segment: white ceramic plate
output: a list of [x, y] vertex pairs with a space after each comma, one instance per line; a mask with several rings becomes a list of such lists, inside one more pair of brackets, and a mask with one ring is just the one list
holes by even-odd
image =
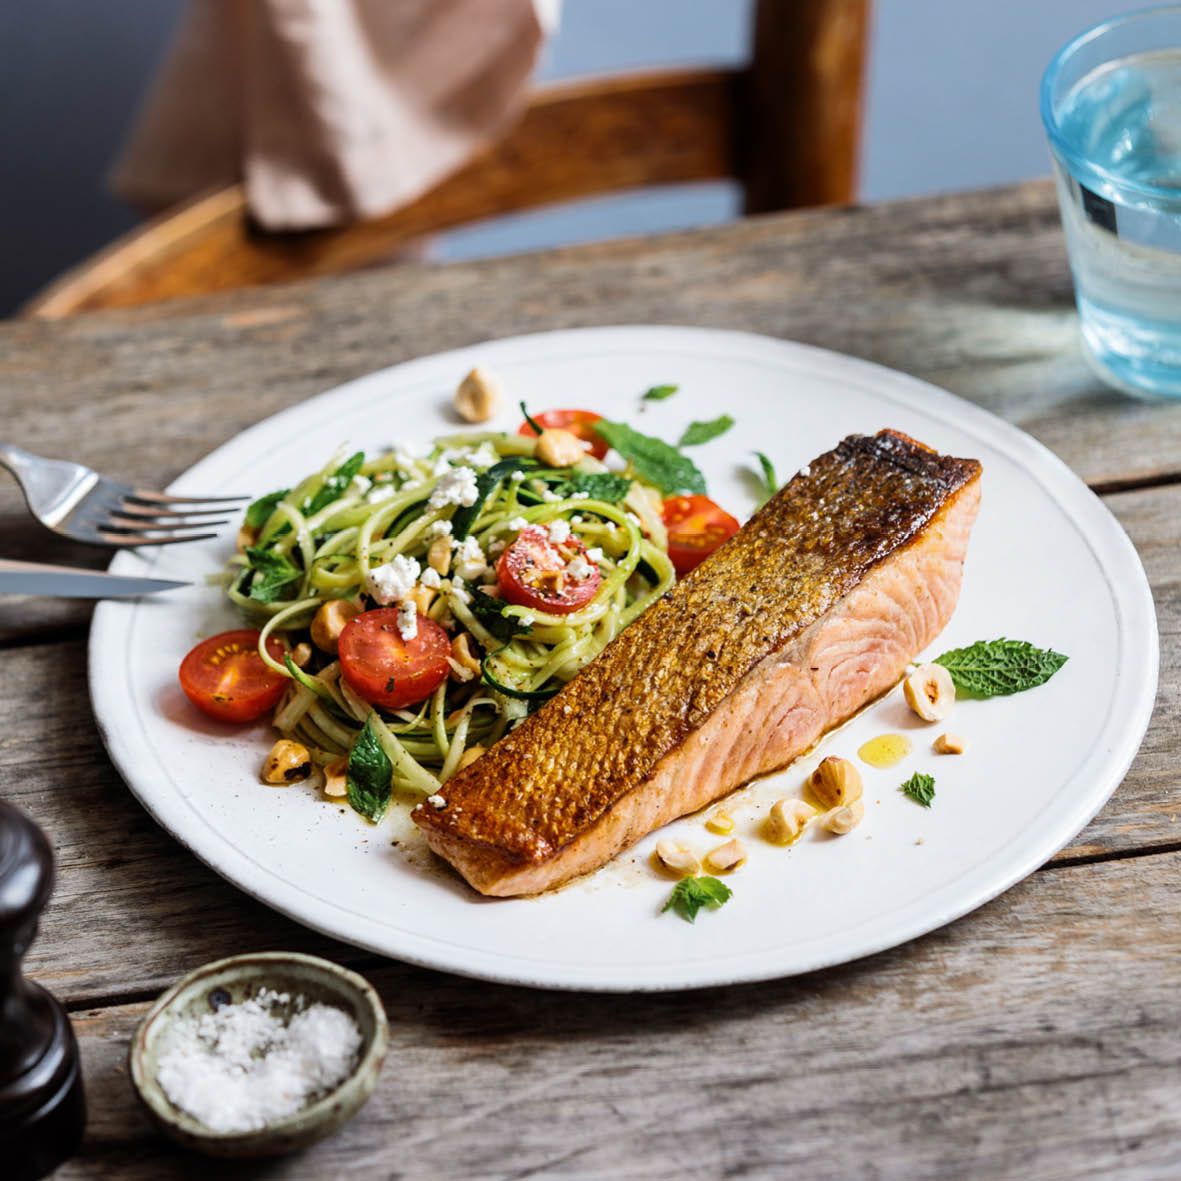
[[[109, 752], [134, 792], [162, 826], [229, 881], [278, 910], [332, 936], [411, 962], [517, 984], [607, 990], [676, 989], [796, 974], [873, 953], [932, 930], [979, 906], [1034, 870], [1084, 826], [1121, 782], [1146, 729], [1155, 693], [1158, 652], [1153, 602], [1138, 556], [1109, 511], [1062, 463], [1021, 431], [949, 394], [896, 372], [835, 354], [746, 334], [668, 327], [626, 327], [541, 334], [481, 345], [376, 372], [277, 415], [224, 445], [175, 482], [174, 491], [263, 493], [319, 466], [339, 442], [374, 450], [398, 438], [417, 443], [455, 429], [449, 398], [459, 378], [477, 363], [498, 373], [512, 397], [492, 426], [516, 429], [518, 398], [536, 410], [565, 405], [591, 408], [672, 439], [689, 420], [732, 413], [736, 427], [694, 452], [717, 500], [743, 518], [754, 503], [743, 473], [755, 448], [770, 454], [784, 478], [847, 434], [895, 427], [947, 452], [983, 461], [984, 493], [957, 612], [930, 654], [985, 638], [1017, 637], [1069, 654], [1069, 664], [1045, 686], [1016, 697], [960, 703], [946, 724], [921, 728], [894, 691], [793, 767], [735, 794], [730, 810], [751, 853], [726, 908], [688, 923], [659, 911], [671, 887], [647, 866], [655, 836], [588, 879], [540, 899], [482, 900], [431, 858], [402, 814], [375, 830], [306, 787], [266, 788], [256, 776], [270, 741], [265, 726], [229, 731], [196, 716], [176, 686], [177, 663], [199, 637], [239, 624], [217, 590], [200, 585], [233, 551], [233, 528], [216, 541], [116, 557], [112, 569], [193, 580], [194, 588], [129, 604], [106, 602], [97, 609], [89, 652], [93, 706]], [[910, 732], [915, 754], [892, 771], [864, 769], [867, 808], [864, 823], [847, 838], [809, 837], [787, 852], [758, 840], [757, 826], [770, 801], [797, 790], [819, 757], [833, 752], [851, 757], [865, 739], [889, 729]], [[896, 791], [914, 769], [935, 773], [938, 797], [927, 812]], [[943, 729], [966, 735], [972, 747], [963, 758], [934, 756], [929, 743]], [[671, 831], [702, 852], [718, 843], [698, 817], [679, 821]], [[675, 398], [641, 408], [640, 392], [667, 381], [681, 384]]]

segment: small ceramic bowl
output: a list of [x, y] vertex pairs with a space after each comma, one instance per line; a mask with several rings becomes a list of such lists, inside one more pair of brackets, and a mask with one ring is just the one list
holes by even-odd
[[[339, 1129], [365, 1104], [375, 1086], [388, 1044], [388, 1025], [382, 1002], [364, 978], [324, 959], [303, 954], [270, 952], [240, 955], [206, 964], [180, 980], [157, 1000], [136, 1031], [129, 1049], [130, 1072], [137, 1094], [155, 1123], [177, 1142], [206, 1154], [225, 1157], [257, 1157], [278, 1155], [300, 1149]], [[332, 1091], [288, 1117], [251, 1132], [214, 1132], [171, 1102], [157, 1081], [157, 1062], [162, 1034], [176, 1018], [202, 1016], [229, 1002], [238, 1003], [256, 995], [262, 987], [334, 1006], [347, 1012], [357, 1024], [363, 1039], [356, 1069]]]

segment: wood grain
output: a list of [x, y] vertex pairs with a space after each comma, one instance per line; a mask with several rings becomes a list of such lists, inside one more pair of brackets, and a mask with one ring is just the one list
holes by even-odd
[[[182, 972], [218, 955], [272, 946], [313, 950], [359, 967], [378, 983], [393, 1018], [393, 1051], [376, 1100], [341, 1136], [292, 1161], [217, 1171], [228, 1177], [667, 1177], [670, 1173], [835, 1178], [1174, 1178], [1181, 1174], [1181, 914], [1177, 719], [1181, 706], [1181, 404], [1137, 402], [1104, 390], [1081, 361], [1053, 192], [1044, 184], [886, 206], [760, 218], [719, 229], [447, 268], [415, 267], [61, 321], [0, 324], [0, 408], [6, 440], [153, 483], [163, 482], [248, 424], [350, 377], [417, 355], [521, 331], [613, 322], [680, 322], [754, 330], [840, 349], [923, 375], [1031, 430], [1099, 488], [1141, 552], [1156, 599], [1162, 635], [1161, 689], [1150, 733], [1126, 781], [1087, 830], [1042, 871], [978, 912], [915, 943], [859, 963], [792, 981], [661, 997], [564, 996], [496, 987], [384, 962], [306, 931], [236, 892], [162, 832], [135, 803], [106, 760], [85, 703], [86, 606], [0, 599], [0, 790], [44, 823], [57, 848], [60, 880], [28, 966], [76, 1009], [93, 1112], [85, 1152], [59, 1174], [69, 1178], [209, 1176], [207, 1162], [179, 1155], [146, 1128], [120, 1070], [128, 1034], [150, 998]], [[103, 554], [58, 542], [27, 522], [11, 484], [0, 482], [0, 535], [5, 556], [99, 564]]]
[[[950, 1178], [1176, 1177], [1181, 1166], [1181, 900], [1175, 887], [1181, 854], [1038, 874], [960, 923], [897, 950], [800, 980], [662, 996], [607, 997], [536, 992], [486, 985], [392, 964], [369, 971], [392, 1019], [389, 1058], [375, 1097], [341, 1135], [266, 1170], [269, 1178], [401, 1177], [666, 1179], [673, 1173], [703, 1177]], [[207, 1178], [210, 1166], [156, 1139], [135, 1105], [123, 1066], [127, 1039], [146, 1006], [139, 1004], [76, 1013], [89, 1093], [98, 1096], [84, 1157], [60, 1171], [58, 1177]], [[258, 1176], [257, 1167], [222, 1167], [218, 1177]]]
[[[1106, 389], [1083, 362], [1055, 199], [1048, 183], [868, 208], [767, 216], [709, 230], [447, 267], [414, 266], [123, 312], [98, 313], [53, 324], [23, 320], [0, 325], [0, 387], [7, 440], [47, 454], [71, 453], [94, 466], [149, 480], [172, 475], [260, 418], [349, 378], [419, 355], [515, 333], [605, 323], [683, 323], [755, 331], [833, 348], [914, 373], [945, 386], [1027, 429], [1093, 483], [1152, 480], [1181, 474], [1181, 405], [1142, 402]], [[95, 406], [102, 406], [102, 430], [91, 429]]]
[[99, 308], [113, 308], [342, 272], [393, 259], [412, 241], [475, 220], [625, 189], [719, 178], [733, 174], [740, 76], [724, 70], [678, 70], [659, 73], [588, 80], [553, 86], [537, 95], [519, 122], [501, 140], [423, 196], [388, 215], [335, 228], [299, 233], [268, 233], [251, 222], [242, 185], [207, 194], [136, 229], [52, 283], [23, 310], [26, 315], [51, 319]]
[[[22, 695], [0, 695], [0, 777], [6, 796], [30, 812], [51, 836], [59, 862], [59, 884], [29, 963], [40, 979], [74, 1005], [127, 990], [139, 994], [162, 988], [178, 971], [230, 952], [271, 944], [328, 951], [351, 962], [370, 958], [331, 943], [281, 919], [220, 880], [156, 826], [135, 801], [107, 759], [86, 708], [85, 655], [81, 642], [15, 649], [5, 654], [6, 679], [22, 688]], [[1114, 798], [1056, 860], [1111, 857], [1181, 847], [1181, 790], [1176, 773], [1176, 733], [1171, 721], [1181, 709], [1181, 552], [1176, 545], [1176, 521], [1181, 518], [1180, 485], [1114, 497], [1109, 501], [1144, 557], [1156, 599], [1162, 636], [1162, 668], [1156, 718], [1130, 772]], [[79, 711], [40, 712], [27, 704], [57, 697], [79, 703]], [[131, 930], [119, 921], [128, 913], [138, 917]]]
[[757, 0], [754, 18], [754, 55], [747, 75], [742, 167], [746, 213], [761, 213], [804, 206], [849, 203], [855, 196], [870, 12], [869, 0]]

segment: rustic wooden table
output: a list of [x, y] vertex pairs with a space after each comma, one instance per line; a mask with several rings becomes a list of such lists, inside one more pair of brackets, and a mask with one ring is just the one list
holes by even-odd
[[[91, 1114], [84, 1150], [59, 1177], [643, 1177], [748, 1175], [838, 1177], [1181, 1177], [1181, 797], [1176, 770], [1181, 677], [1181, 404], [1144, 404], [1104, 389], [1080, 358], [1067, 268], [1051, 188], [1040, 185], [880, 207], [771, 217], [700, 232], [438, 269], [412, 267], [137, 312], [0, 325], [0, 401], [6, 440], [160, 484], [256, 420], [356, 375], [414, 356], [508, 334], [587, 324], [665, 322], [741, 328], [828, 346], [916, 373], [989, 408], [1041, 438], [1093, 486], [1130, 533], [1148, 568], [1160, 615], [1163, 655], [1158, 714], [1128, 779], [1096, 820], [1038, 873], [958, 923], [894, 951], [801, 979], [686, 994], [626, 998], [534, 992], [473, 982], [385, 961], [304, 931], [228, 886], [157, 828], [111, 769], [90, 716], [85, 688], [87, 609], [66, 602], [0, 601], [0, 789], [46, 827], [58, 852], [59, 882], [28, 968], [69, 1005], [81, 1042]], [[381, 989], [393, 1026], [389, 1059], [375, 1099], [340, 1136], [278, 1164], [216, 1169], [160, 1140], [137, 1109], [124, 1068], [128, 1035], [152, 998], [180, 974], [214, 957], [260, 948], [308, 949], [360, 969]], [[95, 553], [55, 542], [27, 523], [13, 488], [0, 482], [0, 534], [4, 555], [100, 564]]]

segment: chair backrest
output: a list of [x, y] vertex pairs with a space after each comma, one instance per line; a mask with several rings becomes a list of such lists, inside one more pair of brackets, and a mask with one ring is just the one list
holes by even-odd
[[743, 183], [748, 213], [850, 201], [854, 198], [870, 0], [756, 0], [752, 59], [744, 70], [670, 70], [575, 82], [539, 90], [516, 125], [481, 155], [413, 203], [381, 218], [327, 230], [280, 234], [264, 233], [251, 223], [240, 186], [208, 194], [157, 217], [57, 279], [28, 304], [22, 314], [46, 318], [347, 271], [393, 258], [413, 240], [472, 221], [584, 197], [635, 188], [732, 177]]

